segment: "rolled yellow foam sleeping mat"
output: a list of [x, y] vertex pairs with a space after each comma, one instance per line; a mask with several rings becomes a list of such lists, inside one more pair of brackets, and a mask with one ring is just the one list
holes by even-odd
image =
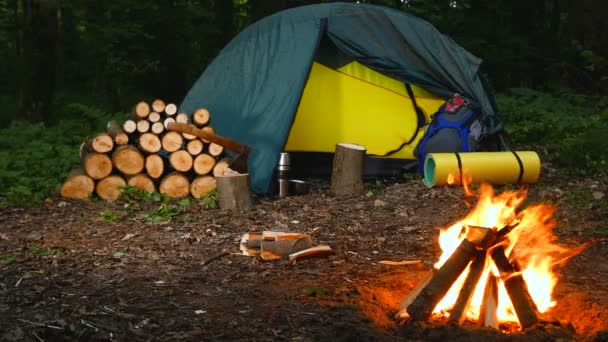
[[447, 185], [460, 186], [464, 180], [471, 183], [487, 182], [491, 184], [528, 184], [536, 182], [540, 175], [540, 159], [535, 151], [506, 151], [504, 152], [473, 152], [451, 153], [429, 153], [425, 159], [423, 183], [428, 187]]

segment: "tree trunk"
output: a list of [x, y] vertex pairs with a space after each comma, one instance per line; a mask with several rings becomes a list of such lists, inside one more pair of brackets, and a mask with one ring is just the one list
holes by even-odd
[[22, 82], [19, 93], [17, 115], [13, 120], [17, 121], [38, 122], [48, 123], [50, 118], [49, 114], [52, 101], [55, 83], [57, 40], [57, 0], [23, 0], [23, 14], [24, 18], [23, 37], [23, 50], [24, 68], [21, 76]]

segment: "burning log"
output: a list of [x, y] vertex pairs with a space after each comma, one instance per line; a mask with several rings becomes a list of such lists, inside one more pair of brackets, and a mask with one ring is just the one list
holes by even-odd
[[464, 283], [460, 291], [456, 301], [450, 314], [449, 321], [461, 326], [466, 318], [466, 313], [476, 286], [479, 281], [484, 269], [486, 265], [486, 250], [479, 250], [476, 254], [475, 258], [471, 264], [470, 268]]
[[497, 314], [498, 304], [498, 278], [495, 277], [490, 273], [487, 278], [486, 284], [478, 321], [478, 325], [485, 327], [490, 327], [498, 329], [498, 318]]
[[463, 239], [459, 246], [454, 252], [435, 274], [428, 284], [408, 307], [407, 312], [414, 320], [427, 320], [431, 315], [435, 307], [443, 297], [476, 255], [479, 248], [486, 243], [488, 234], [494, 234], [492, 229], [476, 227], [469, 227], [467, 230], [467, 237]]
[[539, 321], [540, 314], [529, 292], [518, 265], [510, 262], [507, 257], [503, 245], [497, 245], [491, 252], [491, 256], [500, 273], [500, 276], [503, 281], [514, 308], [521, 327], [525, 329], [533, 325]]
[[407, 311], [408, 308], [416, 298], [419, 294], [427, 285], [433, 277], [435, 273], [435, 269], [432, 269], [427, 272], [417, 284], [402, 301], [400, 305], [400, 309], [394, 318], [405, 320], [410, 317]]

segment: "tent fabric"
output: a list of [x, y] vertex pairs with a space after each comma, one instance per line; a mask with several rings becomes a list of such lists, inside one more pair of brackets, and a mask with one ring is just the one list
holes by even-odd
[[364, 4], [333, 3], [305, 6], [283, 11], [254, 23], [236, 36], [218, 55], [195, 83], [182, 102], [180, 111], [190, 113], [201, 107], [208, 108], [212, 114], [212, 123], [217, 133], [251, 146], [253, 150], [249, 158], [249, 163], [252, 191], [262, 195], [269, 191], [275, 166], [285, 145], [318, 48], [323, 38], [327, 38], [340, 50], [341, 54], [374, 70], [400, 81], [417, 85], [445, 98], [455, 92], [461, 93], [478, 103], [482, 110], [482, 119], [489, 134], [502, 131], [502, 123], [491, 104], [490, 96], [483, 87], [478, 72], [481, 61], [435, 29], [427, 22], [402, 12], [384, 7]]

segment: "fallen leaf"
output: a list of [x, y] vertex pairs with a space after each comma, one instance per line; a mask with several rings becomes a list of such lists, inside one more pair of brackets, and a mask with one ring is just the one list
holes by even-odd
[[374, 207], [384, 207], [388, 205], [388, 203], [382, 200], [378, 199], [377, 198], [374, 202]]
[[600, 200], [604, 198], [605, 194], [602, 192], [598, 191], [594, 191], [592, 195], [595, 200]]
[[122, 241], [128, 240], [132, 238], [138, 234], [136, 233], [129, 233], [125, 235], [122, 240], [124, 240]]

